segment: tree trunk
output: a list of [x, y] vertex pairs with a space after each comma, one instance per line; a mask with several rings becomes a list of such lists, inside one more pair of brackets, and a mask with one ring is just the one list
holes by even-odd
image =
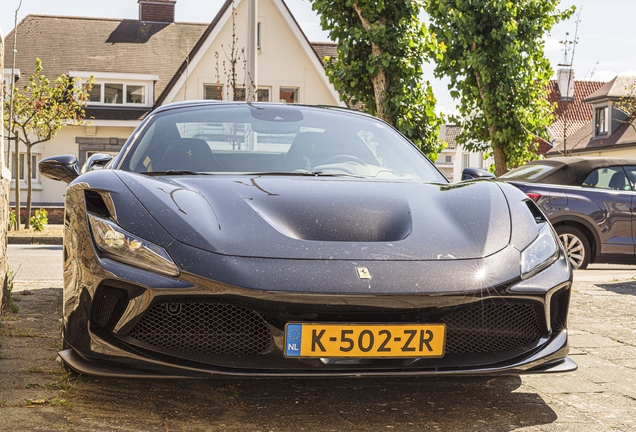
[[30, 228], [31, 205], [32, 199], [32, 174], [31, 147], [27, 145], [25, 178], [27, 179], [27, 196], [26, 211], [25, 222], [24, 226], [26, 230]]
[[[372, 78], [372, 82], [374, 89], [374, 96], [376, 103], [376, 111], [379, 118], [392, 125], [394, 125], [394, 120], [387, 111], [385, 98], [387, 94], [389, 84], [387, 80], [385, 72], [382, 67], [378, 67], [378, 73]], [[357, 0], [353, 3], [353, 7], [360, 19], [363, 27], [368, 33], [371, 29], [371, 22], [362, 15], [362, 12]], [[377, 58], [384, 52], [375, 43], [371, 44], [373, 58]]]
[[[374, 94], [376, 102], [376, 106], [377, 116], [389, 124], [394, 125], [393, 119], [387, 111], [386, 106], [385, 97], [388, 91], [388, 82], [384, 71], [381, 67], [379, 71], [372, 79], [374, 90]], [[375, 57], [379, 56], [382, 52], [376, 44], [372, 43], [372, 55]]]
[[[496, 144], [493, 138], [496, 132], [496, 128], [492, 119], [488, 117], [485, 109], [484, 111], [488, 125], [489, 135], [491, 139], [491, 145], [493, 149], [495, 168], [495, 175], [498, 177], [504, 174], [508, 171], [507, 166], [507, 159], [505, 153], [504, 148]], [[475, 70], [475, 76], [480, 96], [482, 100], [486, 104], [486, 97], [487, 97], [482, 80], [481, 74], [479, 70]], [[476, 41], [471, 44], [471, 51], [476, 51], [477, 47]]]
[[495, 175], [498, 177], [504, 174], [508, 171], [507, 168], [507, 161], [504, 149], [503, 147], [493, 145], [493, 149], [495, 165]]

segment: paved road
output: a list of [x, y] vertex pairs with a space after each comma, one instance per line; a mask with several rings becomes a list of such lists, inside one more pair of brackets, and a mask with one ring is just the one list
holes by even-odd
[[[575, 274], [570, 313], [571, 356], [579, 365], [579, 371], [566, 374], [514, 377], [454, 379], [186, 380], [123, 380], [85, 377], [69, 381], [55, 361], [55, 354], [61, 345], [58, 322], [61, 305], [61, 282], [18, 282], [16, 295], [20, 311], [0, 326], [0, 430], [153, 431], [408, 431], [636, 431], [636, 266], [601, 266]], [[49, 255], [61, 263], [61, 251], [33, 248], [14, 253], [13, 262], [28, 262], [33, 254]]]
[[8, 245], [8, 251], [7, 253], [10, 269], [15, 272], [15, 281], [55, 281], [63, 279], [62, 272], [62, 246], [46, 245]]

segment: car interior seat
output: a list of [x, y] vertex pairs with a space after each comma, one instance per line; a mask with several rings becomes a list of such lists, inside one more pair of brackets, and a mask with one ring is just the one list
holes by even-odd
[[201, 139], [193, 138], [180, 138], [172, 141], [167, 151], [160, 161], [153, 166], [153, 171], [166, 171], [171, 170], [201, 172], [218, 171], [225, 171], [216, 159], [207, 142]]
[[629, 190], [631, 186], [627, 185], [625, 173], [621, 170], [614, 173], [611, 178], [609, 184], [609, 188], [615, 190]]

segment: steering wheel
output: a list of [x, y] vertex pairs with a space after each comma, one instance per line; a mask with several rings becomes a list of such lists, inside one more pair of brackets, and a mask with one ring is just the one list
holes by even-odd
[[340, 154], [331, 157], [323, 162], [319, 165], [326, 165], [331, 163], [344, 162], [353, 162], [362, 165], [367, 165], [367, 163], [362, 159], [352, 155]]

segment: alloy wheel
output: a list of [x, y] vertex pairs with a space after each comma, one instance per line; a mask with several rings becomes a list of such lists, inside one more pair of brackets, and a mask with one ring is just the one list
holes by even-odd
[[577, 269], [581, 266], [585, 259], [585, 249], [583, 243], [580, 238], [572, 234], [568, 233], [559, 234], [559, 238], [563, 244], [565, 248], [567, 255], [569, 261], [573, 269]]

